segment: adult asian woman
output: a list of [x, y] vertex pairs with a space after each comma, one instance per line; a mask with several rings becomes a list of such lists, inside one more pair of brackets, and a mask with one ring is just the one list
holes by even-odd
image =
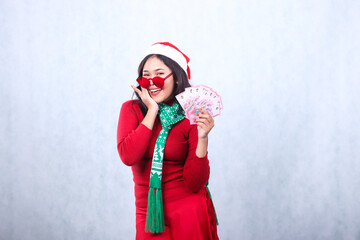
[[125, 102], [122, 106], [120, 113], [117, 135], [117, 146], [120, 157], [124, 164], [131, 166], [135, 185], [136, 225], [136, 239], [205, 239], [218, 239], [215, 211], [206, 185], [209, 179], [210, 168], [207, 156], [208, 134], [214, 126], [214, 121], [210, 114], [203, 109], [199, 115], [195, 125], [191, 125], [184, 115], [175, 97], [179, 93], [183, 92], [185, 88], [190, 86], [189, 81], [190, 77], [189, 58], [175, 46], [166, 42], [160, 42], [152, 45], [147, 51], [138, 68], [138, 87], [132, 86], [138, 99]]

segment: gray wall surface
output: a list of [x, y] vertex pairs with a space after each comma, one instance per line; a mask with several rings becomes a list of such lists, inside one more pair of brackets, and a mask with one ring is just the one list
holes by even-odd
[[116, 129], [121, 104], [132, 97], [131, 84], [135, 84], [137, 68], [145, 50], [151, 43], [170, 40], [191, 58], [192, 84], [203, 84], [213, 87], [223, 98], [224, 109], [221, 116], [215, 118], [216, 126], [210, 134], [209, 153], [211, 168], [210, 187], [220, 224], [218, 228], [220, 239], [273, 240], [360, 239], [360, 55], [360, 1], [288, 1], [284, 0], [264, 1], [245, 0], [241, 1], [171, 1], [124, 1], [104, 0], [87, 1], [1, 0], [0, 6], [0, 240], [58, 240], [63, 239], [90, 240], [135, 239], [135, 211], [132, 174], [130, 168], [122, 164], [116, 149]]

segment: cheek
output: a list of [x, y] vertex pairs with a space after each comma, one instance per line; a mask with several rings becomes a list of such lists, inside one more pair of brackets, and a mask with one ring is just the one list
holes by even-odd
[[164, 90], [172, 92], [174, 90], [175, 84], [174, 80], [172, 78], [171, 81], [165, 81], [164, 88], [163, 86]]

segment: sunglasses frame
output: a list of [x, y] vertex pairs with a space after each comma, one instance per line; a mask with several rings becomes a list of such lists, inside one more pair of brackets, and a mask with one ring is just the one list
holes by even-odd
[[150, 80], [152, 81], [154, 85], [160, 88], [162, 88], [166, 79], [173, 75], [173, 72], [172, 72], [164, 78], [158, 76], [152, 77], [154, 78], [150, 78], [140, 77], [135, 80], [139, 83], [139, 85], [142, 87], [148, 89], [150, 86]]

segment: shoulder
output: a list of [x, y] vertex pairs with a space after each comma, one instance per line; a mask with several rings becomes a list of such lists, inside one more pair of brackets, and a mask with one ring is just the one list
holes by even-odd
[[139, 100], [129, 100], [125, 102], [124, 102], [121, 107], [120, 114], [127, 115], [127, 114], [138, 115], [138, 116], [142, 115], [141, 108], [140, 109], [140, 104], [141, 104]]
[[124, 102], [121, 107], [122, 110], [125, 110], [132, 109], [136, 111], [138, 110], [141, 111], [140, 105], [140, 101], [138, 100], [129, 100], [125, 102]]

